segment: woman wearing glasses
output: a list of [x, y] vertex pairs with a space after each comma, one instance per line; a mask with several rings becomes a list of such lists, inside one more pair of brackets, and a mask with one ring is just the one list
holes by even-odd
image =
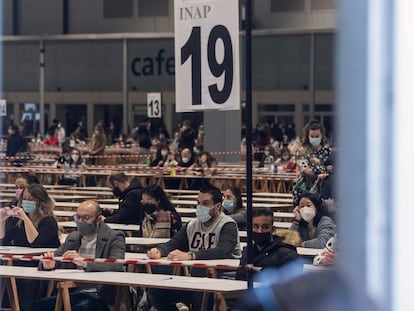
[[[26, 247], [47, 248], [57, 248], [60, 244], [58, 234], [58, 226], [53, 214], [54, 202], [49, 196], [45, 188], [39, 184], [29, 184], [22, 192], [19, 197], [17, 204], [0, 209], [0, 245], [9, 245]], [[37, 298], [45, 297], [47, 283], [36, 280], [26, 280], [18, 279], [17, 284], [18, 288], [20, 305], [25, 308], [29, 302]], [[18, 261], [13, 263], [14, 265], [35, 267], [39, 264], [35, 261]]]

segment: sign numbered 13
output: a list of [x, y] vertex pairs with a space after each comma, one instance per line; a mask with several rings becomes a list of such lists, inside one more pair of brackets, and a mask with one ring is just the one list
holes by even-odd
[[154, 93], [147, 93], [147, 116], [150, 118], [160, 118], [162, 115], [162, 110], [161, 93], [157, 92], [152, 92]]
[[175, 54], [176, 112], [203, 110], [240, 110], [239, 32], [238, 0], [174, 0], [175, 22]]

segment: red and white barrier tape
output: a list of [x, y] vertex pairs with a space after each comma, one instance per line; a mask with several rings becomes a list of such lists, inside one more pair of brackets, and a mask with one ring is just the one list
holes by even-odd
[[[102, 258], [91, 258], [53, 257], [55, 258], [41, 256], [29, 255], [14, 255], [4, 254], [0, 255], [0, 259], [5, 260], [10, 260], [17, 261], [15, 260], [30, 261], [37, 261], [51, 259], [62, 262], [87, 262], [91, 263], [122, 264], [145, 265], [147, 264], [152, 265], [175, 266], [188, 266], [202, 268], [228, 269], [243, 268], [244, 266], [235, 266], [224, 264], [209, 264], [205, 263], [197, 262], [197, 260], [191, 261], [189, 260], [184, 262], [182, 261], [162, 260], [144, 259], [124, 259]], [[255, 267], [252, 265], [246, 265], [244, 268], [251, 269], [256, 271], [260, 271], [261, 267]]]
[[[138, 158], [147, 157], [150, 153], [138, 153], [140, 152], [134, 153], [129, 147], [124, 149], [134, 154], [117, 154], [95, 155], [91, 155], [87, 154], [83, 155], [83, 158], [87, 159], [89, 158], [93, 159], [98, 159], [127, 158]], [[11, 156], [1, 157], [9, 161], [20, 160], [55, 159], [56, 155], [42, 155], [42, 157], [37, 157], [35, 152], [33, 155], [27, 156]], [[239, 150], [234, 151], [222, 151], [210, 152], [211, 155], [236, 155], [244, 153]], [[54, 149], [48, 149], [46, 148], [42, 150], [37, 150], [37, 152], [51, 152], [56, 153], [61, 151]], [[252, 149], [254, 153], [263, 153], [263, 150], [256, 149]], [[124, 148], [119, 148], [122, 149]]]

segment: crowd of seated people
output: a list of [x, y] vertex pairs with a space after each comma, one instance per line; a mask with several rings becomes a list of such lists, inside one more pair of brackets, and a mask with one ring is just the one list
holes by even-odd
[[[147, 257], [157, 259], [163, 257], [174, 260], [240, 259], [240, 266], [244, 267], [247, 262], [247, 250], [241, 248], [239, 230], [247, 230], [247, 216], [240, 189], [236, 187], [219, 189], [211, 185], [209, 180], [217, 170], [217, 161], [209, 152], [202, 150], [203, 138], [192, 129], [189, 122], [185, 121], [172, 142], [168, 140], [166, 133], [160, 133], [151, 140], [151, 145], [141, 143], [141, 149], [152, 157], [149, 165], [155, 167], [174, 168], [194, 176], [187, 186], [198, 191], [195, 217], [186, 224], [182, 224], [181, 217], [163, 189], [157, 185], [142, 186], [138, 179], [130, 178], [122, 172], [112, 173], [107, 180], [107, 184], [112, 190], [114, 197], [119, 199], [119, 208], [102, 210], [96, 201], [87, 201], [80, 203], [75, 215], [77, 230], [66, 238], [64, 244], [60, 245], [57, 224], [53, 214], [54, 202], [43, 187], [35, 179], [22, 177], [16, 180], [16, 199], [10, 206], [0, 210], [0, 237], [3, 245], [37, 246], [58, 248], [55, 252], [45, 254], [38, 268], [49, 271], [58, 267], [83, 269], [87, 271], [122, 271], [119, 265], [95, 266], [80, 260], [64, 266], [53, 257], [61, 256], [107, 258], [124, 258], [126, 248], [124, 235], [109, 228], [108, 224], [115, 223], [140, 225], [138, 236], [152, 238], [171, 238], [169, 242], [150, 249], [147, 253]], [[290, 172], [298, 170], [298, 181], [293, 194], [293, 207], [294, 218], [290, 229], [298, 234], [300, 241], [294, 245], [278, 234], [273, 224], [273, 211], [268, 208], [254, 208], [252, 221], [253, 265], [264, 269], [280, 267], [299, 258], [296, 246], [324, 249], [336, 234], [335, 209], [331, 209], [326, 200], [335, 200], [334, 183], [334, 154], [324, 135], [324, 130], [320, 123], [314, 121], [305, 126], [302, 142], [294, 144], [283, 135], [279, 144], [275, 144], [274, 140], [264, 145], [261, 154], [262, 165], [276, 164], [280, 170]], [[198, 293], [150, 289], [148, 293], [148, 300], [159, 310], [169, 310], [178, 303], [191, 304], [196, 310], [202, 300]], [[80, 175], [72, 170], [88, 165], [82, 158], [82, 152], [76, 146], [72, 146], [59, 156], [56, 166], [71, 169], [67, 174], [63, 174], [59, 184], [79, 185]], [[22, 304], [33, 310], [53, 301], [38, 301], [44, 294], [44, 287], [39, 286], [37, 293], [25, 293], [26, 284], [22, 282], [19, 286], [24, 294], [21, 295]], [[102, 155], [106, 145], [104, 126], [98, 123], [95, 127], [95, 132], [88, 145], [90, 155]], [[96, 288], [94, 295], [86, 295], [80, 289], [72, 294], [86, 300], [98, 310], [104, 310], [110, 296], [104, 296], [101, 288]], [[324, 252], [317, 263], [330, 264], [335, 262], [336, 252]], [[240, 267], [235, 277], [243, 281], [247, 278], [246, 270]], [[136, 133], [149, 133], [150, 122], [146, 121]], [[205, 271], [193, 269], [193, 276], [206, 276]], [[114, 247], [101, 249], [101, 238]], [[172, 272], [163, 269], [161, 273]], [[210, 238], [217, 235], [217, 240]], [[210, 296], [209, 305], [213, 304]]]

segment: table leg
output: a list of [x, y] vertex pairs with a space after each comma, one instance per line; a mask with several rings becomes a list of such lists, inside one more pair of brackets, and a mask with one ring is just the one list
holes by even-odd
[[55, 286], [55, 281], [52, 280], [48, 282], [48, 284], [46, 296], [47, 298], [51, 296], [53, 289]]
[[13, 277], [12, 276], [9, 280], [8, 287], [9, 299], [12, 310], [17, 311], [21, 310], [20, 309], [18, 293], [17, 288], [16, 279]]
[[62, 301], [63, 303], [64, 311], [71, 311], [71, 304], [70, 299], [69, 288], [71, 288], [76, 287], [75, 283], [71, 281], [68, 281], [64, 282], [60, 282], [57, 284], [58, 292], [57, 298], [56, 300], [55, 311], [60, 311], [62, 306]]
[[213, 310], [216, 311], [214, 310], [222, 311], [226, 311], [227, 309], [227, 305], [225, 299], [223, 295], [219, 293], [215, 293], [214, 296], [214, 301]]
[[205, 292], [203, 294], [201, 307], [201, 311], [206, 311], [207, 309], [206, 310], [207, 306], [208, 298], [209, 293]]
[[124, 297], [124, 301], [126, 310], [132, 310], [131, 304], [130, 303], [128, 287], [124, 286], [117, 286], [117, 290], [115, 298], [114, 307], [114, 309], [115, 311], [119, 311], [121, 306], [122, 300]]
[[61, 311], [62, 305], [62, 289], [58, 289], [57, 295], [56, 298], [55, 308], [54, 311]]

